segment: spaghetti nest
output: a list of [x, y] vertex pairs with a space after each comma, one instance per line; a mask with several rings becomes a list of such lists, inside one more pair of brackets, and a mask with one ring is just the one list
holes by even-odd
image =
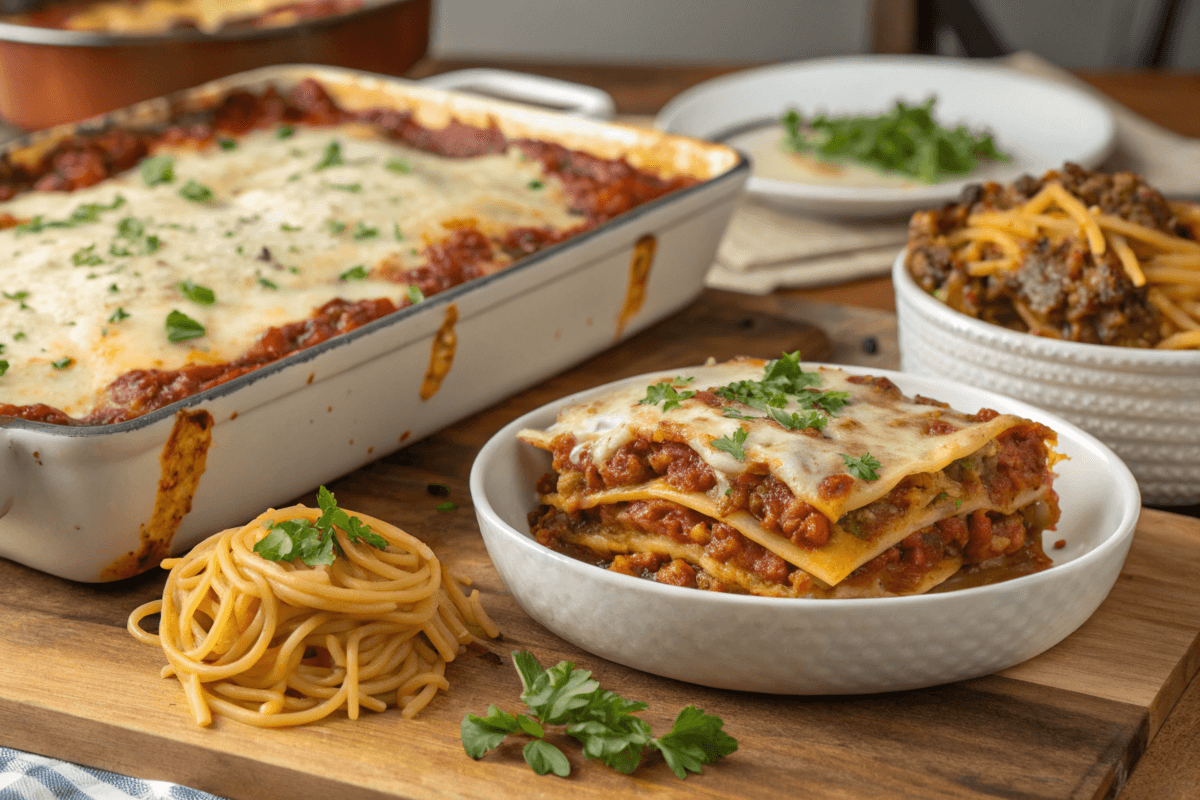
[[[310, 568], [299, 561], [269, 561], [254, 551], [255, 544], [267, 535], [273, 524], [290, 520], [318, 521], [321, 511], [299, 506], [266, 512], [247, 525], [211, 536], [183, 557], [162, 562], [170, 571], [162, 598], [133, 610], [128, 622], [129, 631], [143, 643], [160, 644], [169, 662], [161, 676], [177, 676], [198, 725], [210, 725], [213, 712], [256, 726], [278, 727], [310, 723], [344, 707], [355, 720], [361, 706], [378, 712], [395, 705], [410, 719], [431, 700], [438, 689], [448, 689], [444, 666], [479, 635], [498, 636], [498, 630], [480, 604], [478, 590], [466, 597], [460, 585], [470, 585], [449, 574], [424, 542], [385, 522], [363, 515], [356, 515], [387, 542], [386, 550], [350, 538], [341, 528], [332, 528], [340, 553], [333, 563]], [[142, 619], [161, 613], [158, 636], [141, 629]]]

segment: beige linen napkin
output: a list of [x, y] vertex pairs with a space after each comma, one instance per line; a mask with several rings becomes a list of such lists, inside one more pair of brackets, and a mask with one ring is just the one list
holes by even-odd
[[[886, 274], [906, 237], [906, 221], [840, 221], [807, 217], [747, 196], [740, 201], [706, 280], [710, 287], [761, 295], [782, 287], [803, 288]], [[1138, 172], [1153, 186], [1169, 195], [1200, 193], [1200, 141], [1172, 133], [1104, 96], [1067, 72], [1030, 53], [1017, 53], [999, 61], [1013, 69], [1075, 86], [1103, 100], [1116, 118], [1117, 140], [1116, 151], [1103, 166], [1106, 170]]]

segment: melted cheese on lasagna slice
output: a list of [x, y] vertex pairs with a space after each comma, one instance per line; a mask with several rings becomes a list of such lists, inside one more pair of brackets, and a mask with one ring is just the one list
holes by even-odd
[[[685, 376], [664, 376], [657, 386], [669, 385], [676, 397], [639, 383], [562, 410], [556, 423], [543, 431], [521, 431], [523, 441], [555, 453], [559, 491], [544, 494], [543, 503], [571, 515], [608, 506], [662, 500], [723, 524], [816, 579], [818, 590], [838, 586], [862, 567], [914, 535], [939, 524], [966, 537], [968, 523], [979, 528], [996, 520], [1010, 530], [1023, 510], [1050, 496], [1053, 432], [1014, 415], [964, 414], [926, 400], [905, 398], [888, 380], [856, 377], [825, 367], [797, 382], [807, 387], [771, 401], [777, 405], [757, 407], [730, 398], [748, 398], [746, 384], [762, 384], [767, 361], [747, 359], [693, 370]], [[826, 533], [812, 540], [784, 530], [762, 495], [736, 503], [738, 487], [761, 486], [765, 480], [778, 481], [790, 492], [777, 506], [798, 500], [823, 518], [818, 528]], [[706, 479], [673, 480], [656, 448], [664, 443], [684, 444], [694, 455], [711, 474]], [[925, 591], [954, 572], [964, 561], [952, 557], [966, 542], [948, 547], [938, 563], [925, 563], [919, 591]], [[780, 422], [800, 423], [790, 416], [815, 410], [818, 427], [791, 428]], [[1028, 522], [1033, 528], [1052, 518], [1044, 512]], [[850, 467], [873, 459], [873, 471]], [[599, 533], [594, 532], [586, 546], [594, 550]]]

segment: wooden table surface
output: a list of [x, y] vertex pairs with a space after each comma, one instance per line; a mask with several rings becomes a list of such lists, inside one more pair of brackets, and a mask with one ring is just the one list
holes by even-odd
[[[654, 114], [672, 97], [697, 83], [749, 66], [605, 66], [537, 63], [485, 63], [427, 59], [415, 66], [411, 74], [417, 78], [472, 66], [489, 66], [535, 73], [605, 88], [613, 97], [619, 114]], [[1124, 800], [1157, 800], [1163, 798], [1192, 796], [1200, 791], [1200, 681], [1193, 681], [1144, 755], [1121, 795]], [[1104, 71], [1076, 71], [1077, 75], [1090, 85], [1147, 118], [1179, 134], [1200, 139], [1200, 72]], [[890, 278], [880, 277], [812, 289], [782, 290], [775, 296], [889, 311], [896, 310]], [[1200, 515], [1200, 507], [1189, 507], [1187, 513]]]

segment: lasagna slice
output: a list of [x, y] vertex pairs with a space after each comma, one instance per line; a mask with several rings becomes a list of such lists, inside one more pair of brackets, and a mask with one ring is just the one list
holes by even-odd
[[744, 358], [625, 388], [563, 409], [548, 430], [522, 430], [520, 439], [552, 454], [554, 472], [539, 480], [540, 505], [529, 517], [532, 531], [541, 544], [613, 570], [676, 585], [766, 596], [828, 598], [906, 595], [930, 591], [955, 576], [949, 585], [997, 581], [1046, 568], [1051, 561], [1042, 551], [1041, 532], [1055, 526], [1059, 513], [1053, 483], [1056, 433], [1039, 423], [986, 409], [967, 415], [926, 397], [907, 398], [887, 377], [857, 376], [824, 366], [806, 372], [795, 353], [772, 361]]

